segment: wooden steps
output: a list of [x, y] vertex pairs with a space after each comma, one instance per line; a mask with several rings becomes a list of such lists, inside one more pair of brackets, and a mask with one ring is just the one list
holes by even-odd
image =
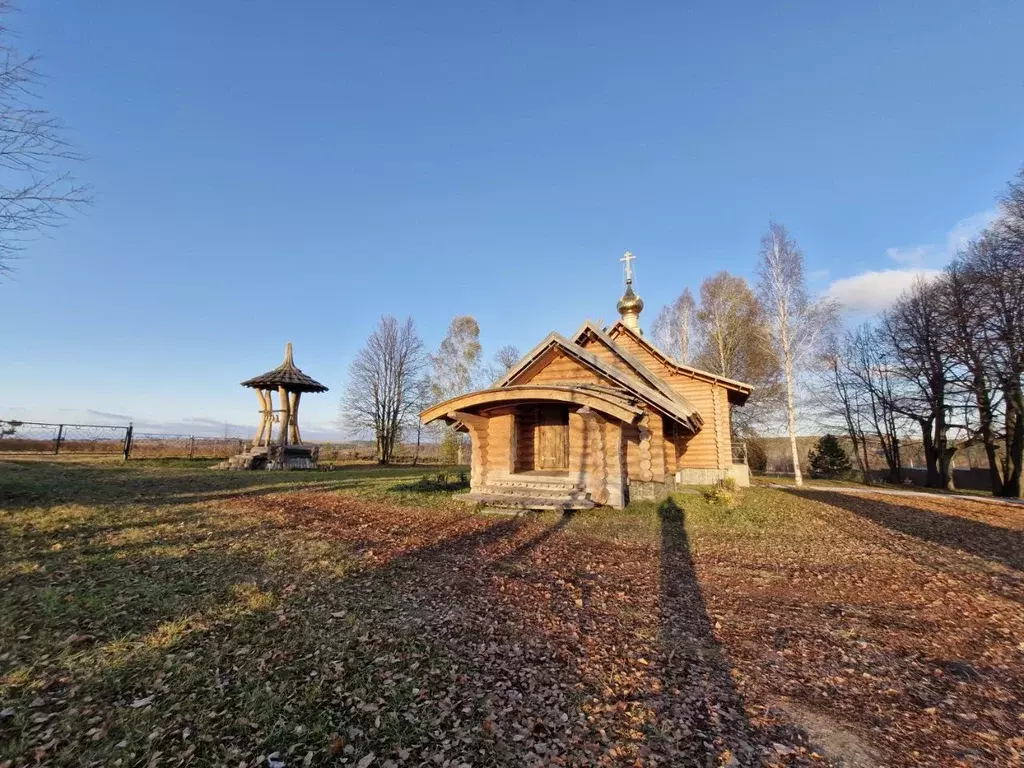
[[522, 476], [491, 480], [478, 489], [454, 498], [469, 504], [483, 504], [490, 507], [513, 509], [557, 510], [578, 510], [594, 508], [596, 504], [587, 497], [582, 484], [567, 478], [544, 476]]

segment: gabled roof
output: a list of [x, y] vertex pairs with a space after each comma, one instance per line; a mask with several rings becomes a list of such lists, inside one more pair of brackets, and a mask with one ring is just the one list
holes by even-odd
[[589, 334], [623, 361], [630, 368], [653, 387], [670, 398], [682, 397], [669, 387], [665, 381], [654, 373], [637, 358], [619, 345], [615, 341], [596, 325], [588, 319], [573, 336], [574, 343], [580, 345], [583, 339]]
[[[557, 333], [553, 332], [529, 352], [501, 378], [494, 384], [492, 388], [507, 387], [523, 372], [549, 350], [557, 349], [635, 395], [685, 426], [695, 431], [703, 424], [703, 420], [696, 408], [683, 396], [673, 393], [671, 397], [656, 388], [631, 377], [600, 359], [595, 355]], [[646, 380], [656, 378], [650, 371], [635, 361], [646, 373], [641, 377]], [[617, 349], [618, 353], [621, 357], [624, 351]]]
[[[753, 385], [716, 374], [677, 362], [646, 338], [633, 329], [620, 321], [616, 321], [613, 325], [603, 331], [604, 335], [611, 339], [612, 332], [622, 332], [628, 335], [671, 369], [683, 374], [718, 384], [728, 390], [737, 393], [739, 404], [742, 404], [754, 389]], [[586, 323], [573, 339], [577, 343], [584, 337], [588, 329]], [[615, 345], [620, 349], [621, 345]]]

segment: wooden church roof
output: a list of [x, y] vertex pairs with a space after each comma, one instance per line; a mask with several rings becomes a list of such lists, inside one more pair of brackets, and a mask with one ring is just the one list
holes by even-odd
[[[697, 379], [718, 384], [730, 392], [730, 401], [740, 405], [744, 404], [755, 387], [751, 384], [722, 376], [678, 362], [654, 344], [646, 337], [621, 321], [617, 321], [602, 332], [620, 351], [625, 352], [620, 344], [615, 344], [614, 337], [625, 334], [672, 370]], [[584, 339], [588, 330], [595, 330], [596, 326], [587, 321], [574, 336], [574, 342], [579, 343]]]
[[[439, 419], [458, 424], [461, 418], [475, 418], [467, 409], [485, 408], [495, 403], [548, 399], [591, 406], [631, 423], [640, 412], [636, 407], [642, 402], [695, 433], [705, 421], [692, 403], [669, 383], [679, 376], [704, 382], [725, 390], [730, 404], [743, 405], [753, 390], [752, 385], [678, 363], [644, 337], [639, 329], [638, 316], [644, 304], [632, 289], [632, 254], [627, 252], [621, 260], [625, 263], [626, 292], [617, 307], [623, 318], [604, 330], [587, 320], [570, 340], [553, 331], [489, 388], [466, 394], [431, 407], [421, 413], [423, 423]], [[567, 374], [566, 379], [545, 383], [530, 381], [530, 373], [550, 364], [560, 355], [580, 366], [580, 381]], [[591, 373], [597, 374], [592, 381], [585, 381]]]
[[327, 387], [321, 384], [297, 368], [293, 361], [292, 343], [287, 342], [284, 362], [276, 368], [263, 374], [241, 382], [242, 386], [258, 389], [266, 389], [275, 390], [281, 387], [290, 392], [307, 392], [316, 393], [329, 391]]
[[551, 349], [557, 349], [580, 362], [644, 401], [657, 408], [687, 428], [696, 431], [704, 423], [701, 415], [686, 398], [672, 391], [641, 363], [616, 346], [617, 353], [631, 358], [627, 363], [641, 374], [637, 379], [629, 376], [576, 343], [571, 342], [554, 331], [527, 354], [500, 379], [492, 387], [497, 388], [506, 387]]

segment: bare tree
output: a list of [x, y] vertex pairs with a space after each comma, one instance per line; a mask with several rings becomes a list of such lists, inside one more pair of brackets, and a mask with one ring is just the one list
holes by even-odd
[[415, 432], [415, 447], [412, 465], [418, 464], [420, 457], [422, 441], [423, 425], [419, 417], [420, 412], [429, 407], [433, 401], [430, 377], [424, 372], [415, 379], [412, 391], [412, 406], [409, 416], [409, 425]]
[[392, 315], [380, 318], [379, 323], [353, 361], [342, 405], [344, 419], [349, 430], [361, 434], [372, 432], [375, 439], [377, 460], [384, 465], [391, 462], [403, 428], [417, 404], [415, 398], [416, 384], [423, 367], [423, 344], [416, 332], [411, 316], [402, 325]]
[[952, 488], [951, 462], [958, 446], [950, 437], [953, 407], [950, 395], [955, 376], [956, 361], [950, 353], [949, 326], [944, 312], [942, 294], [945, 288], [941, 281], [927, 282], [922, 279], [917, 281], [881, 318], [878, 331], [884, 363], [903, 384], [894, 389], [889, 407], [915, 422], [920, 429], [927, 472], [926, 482], [929, 487]]
[[[10, 272], [11, 262], [31, 237], [60, 225], [71, 211], [91, 203], [90, 189], [75, 180], [65, 167], [84, 158], [64, 139], [64, 128], [60, 121], [38, 106], [37, 90], [43, 81], [36, 69], [37, 59], [33, 56], [23, 56], [11, 43], [11, 30], [0, 23], [0, 166], [4, 171], [0, 185], [0, 276]], [[0, 2], [0, 16], [10, 13], [12, 9], [9, 2]]]
[[[818, 403], [827, 419], [840, 420], [851, 442], [853, 453], [865, 484], [870, 482], [870, 465], [867, 443], [867, 437], [860, 389], [848, 374], [847, 352], [843, 344], [837, 336], [831, 335], [828, 340], [824, 349], [822, 372], [823, 385], [817, 389]], [[828, 423], [825, 429], [830, 429], [834, 424]]]
[[1022, 169], [1001, 202], [1002, 218], [994, 229], [999, 243], [997, 258], [989, 267], [989, 282], [997, 287], [992, 296], [996, 317], [992, 318], [990, 330], [996, 341], [997, 357], [1003, 372], [1005, 411], [1005, 449], [1006, 459], [1002, 495], [1020, 497], [1022, 493], [1022, 475], [1024, 471], [1024, 169]]
[[981, 253], [991, 242], [983, 238], [972, 243], [947, 269], [942, 279], [944, 290], [937, 292], [947, 329], [948, 353], [959, 365], [952, 368], [953, 379], [948, 383], [967, 396], [964, 400], [964, 426], [983, 447], [988, 461], [991, 487], [994, 495], [1002, 495], [1004, 470], [999, 458], [999, 438], [1002, 409], [1002, 379], [995, 359], [994, 338], [986, 332], [989, 324], [988, 312], [993, 311], [988, 275], [978, 269], [985, 256]]
[[761, 239], [759, 274], [759, 290], [769, 321], [768, 345], [780, 362], [783, 376], [788, 431], [794, 467], [794, 478], [797, 485], [803, 485], [796, 439], [796, 417], [795, 390], [799, 378], [813, 360], [816, 348], [834, 325], [836, 317], [836, 305], [828, 299], [813, 300], [808, 297], [804, 275], [804, 256], [783, 226], [775, 222], [770, 222], [768, 231]]
[[[471, 391], [480, 378], [481, 370], [482, 348], [479, 340], [480, 328], [473, 316], [457, 316], [451, 322], [447, 333], [436, 353], [429, 355], [431, 390], [431, 401], [437, 403]], [[448, 462], [457, 461], [462, 464], [465, 440], [448, 425], [440, 425], [442, 456]]]
[[692, 354], [691, 345], [692, 330], [696, 308], [696, 303], [688, 287], [671, 303], [663, 307], [659, 312], [651, 328], [652, 338], [656, 346], [680, 363], [688, 363]]
[[1024, 470], [1024, 176], [1011, 184], [1011, 192], [1004, 200], [1002, 217], [985, 233], [971, 244], [947, 271], [948, 296], [947, 311], [955, 342], [954, 353], [964, 365], [977, 412], [979, 441], [984, 443], [989, 462], [993, 494], [1019, 498]]
[[903, 431], [903, 421], [888, 404], [894, 399], [892, 374], [881, 361], [875, 330], [867, 323], [857, 329], [846, 332], [842, 338], [832, 336], [823, 356], [824, 363], [817, 393], [819, 405], [828, 421], [826, 428], [834, 426], [837, 420], [846, 428], [866, 482], [870, 479], [872, 447], [877, 446], [888, 466], [890, 482], [901, 482], [902, 463], [900, 449], [900, 436]]
[[487, 378], [493, 382], [502, 378], [520, 360], [522, 356], [518, 348], [513, 345], [505, 345], [495, 353], [492, 364], [488, 367]]

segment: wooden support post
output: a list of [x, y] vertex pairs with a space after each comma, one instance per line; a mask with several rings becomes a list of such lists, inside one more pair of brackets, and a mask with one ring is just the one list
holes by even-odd
[[296, 445], [301, 445], [301, 438], [298, 423], [298, 411], [301, 392], [292, 392], [291, 409], [291, 442]]
[[260, 406], [260, 424], [258, 432], [252, 442], [253, 447], [260, 446], [263, 440], [265, 431], [268, 425], [267, 413], [268, 411], [268, 404], [261, 389], [255, 390]]
[[279, 399], [281, 411], [281, 424], [279, 434], [279, 444], [283, 447], [288, 446], [289, 429], [291, 418], [289, 395], [286, 389], [282, 385], [279, 388]]
[[264, 445], [268, 447], [271, 445], [273, 438], [273, 408], [272, 391], [268, 389], [265, 391], [266, 403], [266, 409], [267, 431], [264, 440]]

